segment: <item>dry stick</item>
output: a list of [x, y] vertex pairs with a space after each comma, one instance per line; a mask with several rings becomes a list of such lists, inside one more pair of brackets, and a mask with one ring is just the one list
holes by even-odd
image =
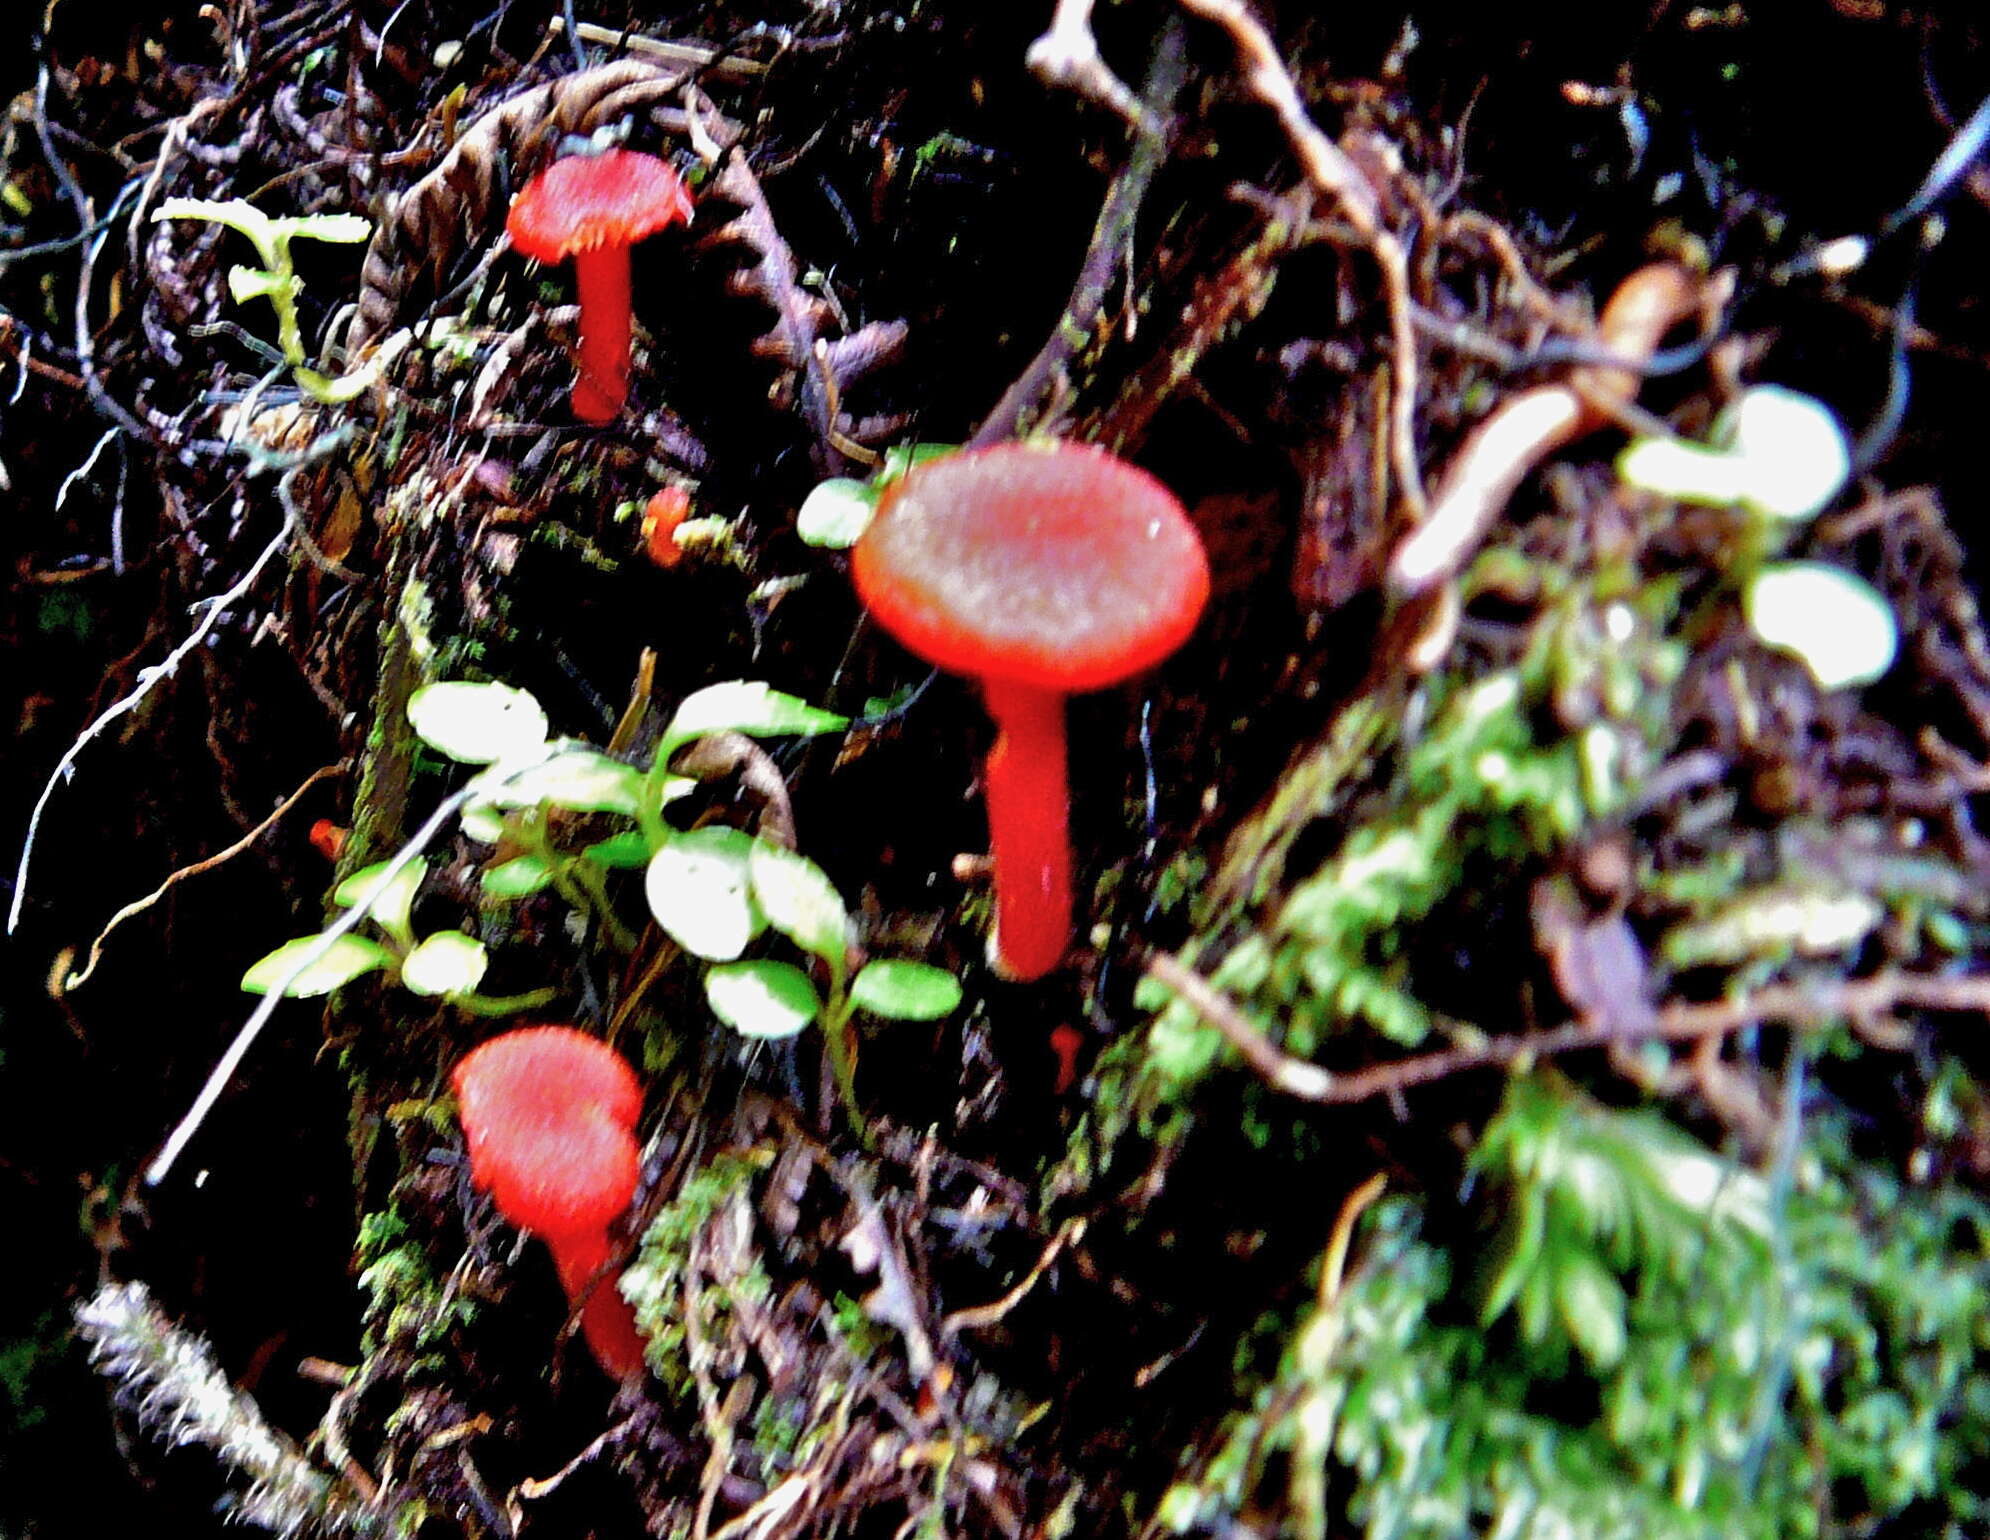
[[1164, 133], [1164, 124], [1104, 62], [1089, 22], [1094, 0], [1058, 0], [1050, 27], [1032, 43], [1025, 56], [1025, 65], [1047, 85], [1072, 90], [1118, 115], [1138, 134], [1151, 137]]
[[1729, 1035], [1773, 1020], [1809, 1028], [1837, 1019], [1875, 1016], [1901, 1008], [1990, 1014], [1990, 973], [1943, 978], [1888, 971], [1866, 979], [1805, 985], [1773, 985], [1733, 1000], [1675, 1004], [1649, 1016], [1599, 1027], [1581, 1022], [1534, 1033], [1496, 1036], [1478, 1043], [1402, 1059], [1341, 1076], [1286, 1054], [1269, 1041], [1236, 1005], [1172, 954], [1153, 953], [1146, 974], [1173, 992], [1222, 1035], [1267, 1083], [1300, 1099], [1325, 1104], [1348, 1104], [1392, 1094], [1466, 1071], [1603, 1046], [1649, 1041], [1677, 1041]]
[[1275, 114], [1311, 186], [1337, 203], [1340, 212], [1373, 253], [1384, 282], [1392, 334], [1391, 465], [1412, 520], [1421, 522], [1427, 510], [1413, 437], [1418, 364], [1406, 256], [1400, 240], [1384, 225], [1376, 192], [1350, 157], [1313, 122], [1267, 31], [1241, 0], [1178, 0], [1182, 9], [1221, 27], [1231, 40], [1249, 90]]
[[1519, 484], [1549, 452], [1602, 425], [1634, 398], [1640, 379], [1638, 367], [1648, 360], [1667, 329], [1701, 312], [1708, 291], [1706, 283], [1675, 264], [1656, 263], [1634, 272], [1613, 292], [1599, 324], [1599, 343], [1610, 355], [1625, 360], [1624, 366], [1583, 365], [1557, 384], [1539, 386], [1510, 397], [1469, 435], [1446, 469], [1428, 518], [1398, 545], [1388, 564], [1389, 585], [1404, 598], [1427, 593], [1460, 572]]
[[[967, 444], [976, 449], [1016, 438], [1027, 415], [1042, 401], [1056, 376], [1073, 357], [1079, 344], [1091, 338], [1108, 287], [1118, 270], [1124, 245], [1130, 240], [1141, 203], [1168, 152], [1170, 135], [1163, 132], [1137, 135], [1125, 168], [1116, 178], [1103, 205], [1077, 283], [1049, 338], [1023, 374], [1010, 386]], [[1145, 104], [1157, 122], [1163, 119], [1186, 76], [1180, 27], [1170, 27], [1160, 39], [1145, 87]]]
[[213, 855], [174, 871], [151, 893], [123, 907], [111, 917], [91, 944], [85, 965], [80, 972], [71, 973], [63, 981], [64, 992], [80, 988], [92, 976], [100, 960], [103, 948], [111, 933], [124, 922], [148, 910], [183, 880], [215, 869], [244, 852], [288, 814], [317, 783], [344, 770], [343, 764], [333, 764], [317, 769], [279, 806], [235, 843]]

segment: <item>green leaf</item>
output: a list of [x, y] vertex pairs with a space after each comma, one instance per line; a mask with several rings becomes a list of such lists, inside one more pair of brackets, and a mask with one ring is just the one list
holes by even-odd
[[549, 726], [545, 713], [531, 693], [494, 682], [443, 681], [421, 687], [410, 697], [406, 710], [410, 725], [427, 744], [458, 762], [484, 764], [529, 757], [545, 747]]
[[806, 544], [831, 549], [846, 549], [854, 544], [868, 526], [875, 512], [878, 492], [866, 483], [852, 478], [836, 477], [823, 481], [809, 492], [798, 511], [796, 532]]
[[650, 910], [663, 929], [687, 951], [710, 960], [725, 961], [738, 957], [748, 943], [765, 928], [766, 920], [753, 898], [748, 863], [755, 841], [741, 830], [714, 825], [675, 836], [650, 860], [645, 878], [645, 891]]
[[724, 681], [693, 693], [682, 702], [663, 735], [657, 754], [666, 761], [682, 745], [707, 734], [731, 730], [751, 736], [810, 735], [841, 729], [849, 724], [846, 717], [814, 708], [798, 698], [774, 690], [762, 681]]
[[322, 948], [324, 953], [308, 963], [284, 991], [287, 997], [304, 998], [326, 995], [367, 972], [393, 965], [394, 955], [378, 943], [349, 934], [338, 937], [327, 945], [325, 935], [319, 934], [291, 940], [252, 964], [243, 976], [240, 987], [248, 993], [266, 995], [276, 988], [299, 962]]
[[553, 870], [550, 862], [542, 856], [528, 853], [482, 872], [480, 883], [483, 892], [490, 897], [506, 899], [524, 897], [542, 890], [553, 881]]
[[244, 303], [255, 298], [274, 299], [280, 297], [290, 300], [300, 293], [303, 285], [294, 275], [282, 274], [235, 264], [228, 271], [227, 278], [230, 295], [236, 303]]
[[464, 807], [459, 820], [461, 830], [467, 838], [481, 843], [496, 844], [504, 838], [506, 833], [505, 817], [502, 811], [487, 803], [473, 802]]
[[1625, 1298], [1617, 1279], [1592, 1255], [1578, 1252], [1565, 1254], [1558, 1259], [1556, 1282], [1557, 1302], [1562, 1321], [1582, 1354], [1598, 1369], [1610, 1369], [1621, 1359], [1626, 1345]]
[[960, 451], [961, 445], [944, 443], [915, 442], [889, 447], [884, 453], [882, 465], [876, 475], [876, 484], [880, 489], [901, 477], [916, 466], [953, 455]]
[[705, 987], [708, 1000], [716, 1016], [744, 1036], [765, 1039], [790, 1038], [806, 1028], [820, 1014], [821, 1002], [808, 978], [795, 966], [777, 961], [757, 960], [716, 966], [706, 974]]
[[582, 853], [585, 858], [610, 869], [630, 869], [647, 865], [651, 854], [646, 839], [639, 831], [627, 831], [596, 842], [586, 847]]
[[912, 961], [887, 959], [870, 963], [858, 973], [850, 989], [851, 1000], [859, 1008], [882, 1018], [904, 1020], [938, 1020], [950, 1014], [959, 1006], [963, 994], [958, 980], [944, 969]]
[[491, 786], [478, 797], [478, 806], [523, 807], [546, 803], [572, 811], [617, 813], [633, 817], [639, 804], [643, 777], [639, 771], [587, 746], [566, 740], [543, 762], [508, 772], [502, 763], [496, 772], [486, 773]]
[[408, 954], [402, 965], [400, 982], [413, 993], [428, 996], [473, 992], [488, 967], [488, 954], [482, 943], [460, 931], [448, 930], [428, 936]]
[[373, 863], [351, 874], [334, 891], [333, 902], [342, 907], [360, 909], [385, 931], [406, 946], [412, 944], [409, 916], [415, 896], [428, 871], [426, 858], [416, 856], [407, 861], [390, 879], [385, 877], [394, 860]]
[[804, 856], [761, 840], [754, 840], [748, 861], [754, 894], [767, 920], [804, 950], [824, 959], [839, 971], [843, 967], [849, 940], [849, 919], [842, 901], [833, 883], [816, 863]]
[[1744, 612], [1750, 627], [1764, 643], [1793, 653], [1804, 661], [1821, 687], [1828, 689], [1872, 683], [1885, 674], [1895, 659], [1898, 643], [1897, 623], [1891, 605], [1862, 578], [1830, 563], [1799, 561], [1765, 565], [1752, 577], [1744, 593]]
[[333, 213], [278, 218], [268, 221], [279, 242], [299, 238], [334, 243], [355, 244], [369, 239], [372, 227], [370, 221], [359, 215], [347, 213]]
[[376, 365], [371, 364], [341, 376], [329, 376], [303, 365], [295, 366], [292, 375], [311, 398], [325, 405], [340, 405], [354, 400], [373, 386], [381, 378], [381, 369]]

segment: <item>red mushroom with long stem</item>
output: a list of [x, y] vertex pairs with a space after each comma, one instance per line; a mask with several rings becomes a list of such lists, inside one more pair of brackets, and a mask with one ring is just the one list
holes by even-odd
[[1014, 980], [1034, 980], [1058, 966], [1068, 946], [1072, 907], [1064, 696], [1117, 684], [1170, 655], [1191, 633], [1208, 598], [1210, 569], [1199, 537], [1173, 493], [1147, 473], [1096, 447], [1068, 444], [1009, 444], [955, 455], [917, 467], [887, 490], [876, 517], [853, 549], [853, 575], [859, 594], [878, 622], [910, 651], [946, 670], [976, 677], [999, 734], [984, 768], [997, 917], [989, 954], [998, 972]]
[[610, 1228], [633, 1200], [638, 1178], [638, 1150], [632, 1134], [643, 1105], [640, 1085], [627, 1063], [605, 1044], [569, 1026], [541, 1026], [508, 1031], [471, 1051], [452, 1074], [467, 1142], [473, 1185], [490, 1193], [501, 1215], [546, 1243], [570, 1303], [579, 1307], [581, 1331], [603, 1370], [619, 1380], [643, 1373], [643, 1342], [631, 1308], [618, 1290]]
[[649, 235], [692, 216], [691, 198], [675, 170], [656, 157], [626, 150], [560, 159], [530, 181], [511, 204], [506, 229], [517, 251], [547, 264], [573, 257], [580, 305], [579, 374], [571, 397], [574, 414], [586, 423], [605, 424], [619, 415], [626, 400], [631, 354], [630, 246]]

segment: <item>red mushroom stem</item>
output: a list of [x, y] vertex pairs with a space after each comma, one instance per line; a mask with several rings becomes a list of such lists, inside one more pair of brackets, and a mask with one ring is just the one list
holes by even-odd
[[995, 882], [995, 926], [989, 951], [998, 971], [1011, 979], [1037, 979], [1056, 968], [1068, 946], [1072, 908], [1065, 709], [1064, 693], [1010, 681], [988, 679], [982, 682], [985, 704], [1000, 733], [984, 765], [985, 790]]
[[630, 248], [625, 244], [606, 244], [576, 251], [573, 256], [580, 312], [578, 376], [571, 395], [571, 408], [580, 420], [597, 425], [610, 423], [619, 415], [627, 396], [631, 367], [632, 310]]
[[600, 1366], [613, 1377], [624, 1380], [644, 1373], [644, 1342], [632, 1307], [619, 1290], [620, 1267], [611, 1266], [617, 1253], [606, 1228], [592, 1231], [542, 1235], [570, 1305], [579, 1309], [581, 1332]]

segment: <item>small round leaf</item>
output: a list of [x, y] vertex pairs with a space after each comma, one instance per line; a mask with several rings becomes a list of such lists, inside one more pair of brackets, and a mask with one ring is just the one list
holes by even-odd
[[405, 942], [409, 936], [409, 916], [415, 896], [428, 871], [428, 862], [416, 855], [390, 877], [386, 876], [394, 864], [393, 859], [368, 865], [353, 873], [340, 883], [333, 895], [333, 901], [341, 907], [358, 908], [389, 934]]
[[725, 961], [738, 957], [748, 943], [764, 929], [766, 921], [752, 895], [748, 864], [753, 838], [734, 828], [714, 826], [674, 836], [650, 861], [645, 878], [645, 891], [650, 910], [663, 929], [687, 951], [710, 960]]
[[744, 1036], [765, 1039], [792, 1038], [816, 1019], [822, 1005], [808, 977], [792, 965], [776, 961], [756, 960], [718, 965], [707, 973], [705, 983], [707, 998], [716, 1016]]
[[845, 907], [833, 883], [817, 864], [801, 854], [755, 839], [748, 859], [755, 897], [769, 922], [803, 949], [840, 968], [848, 946], [849, 921]]
[[959, 982], [951, 973], [933, 966], [910, 961], [886, 959], [870, 963], [858, 973], [851, 987], [851, 999], [857, 1007], [882, 1018], [906, 1020], [938, 1020], [952, 1013], [959, 1005], [963, 994]]
[[288, 997], [305, 998], [326, 995], [365, 973], [392, 965], [394, 955], [374, 941], [348, 934], [329, 941], [321, 934], [291, 940], [257, 961], [245, 972], [240, 987], [246, 992], [263, 996], [278, 988], [295, 967], [303, 963], [303, 969], [282, 992]]
[[798, 512], [796, 532], [805, 543], [831, 549], [845, 549], [855, 544], [874, 516], [878, 499], [876, 490], [853, 478], [835, 477], [821, 482], [807, 494]]
[[524, 897], [542, 890], [554, 880], [552, 866], [543, 856], [528, 853], [482, 872], [480, 883], [482, 890], [487, 896], [503, 899]]
[[415, 691], [407, 704], [407, 717], [416, 734], [432, 747], [458, 762], [484, 764], [531, 756], [544, 747], [550, 727], [545, 713], [531, 693], [502, 684], [447, 681], [430, 684]]
[[488, 954], [483, 944], [461, 931], [447, 930], [426, 937], [408, 955], [402, 964], [401, 981], [411, 992], [427, 996], [460, 994], [473, 991], [481, 981], [488, 966]]
[[1751, 579], [1744, 596], [1744, 610], [1750, 627], [1762, 641], [1798, 655], [1824, 689], [1871, 683], [1881, 677], [1893, 663], [1898, 641], [1895, 615], [1886, 601], [1861, 578], [1841, 568], [1822, 562], [1790, 562], [1767, 565]]

